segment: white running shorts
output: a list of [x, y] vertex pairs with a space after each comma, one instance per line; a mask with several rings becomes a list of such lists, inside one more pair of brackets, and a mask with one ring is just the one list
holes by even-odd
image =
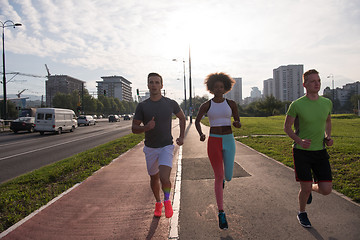
[[148, 174], [151, 176], [157, 174], [159, 171], [159, 166], [162, 165], [168, 166], [172, 168], [173, 157], [174, 145], [167, 145], [167, 146], [160, 148], [152, 148], [145, 146], [144, 145], [143, 151], [145, 154], [146, 161]]

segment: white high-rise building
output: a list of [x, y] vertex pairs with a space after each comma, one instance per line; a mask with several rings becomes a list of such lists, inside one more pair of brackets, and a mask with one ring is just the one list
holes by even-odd
[[131, 82], [121, 76], [103, 76], [105, 77], [100, 77], [104, 80], [102, 81], [97, 81], [98, 87], [97, 85], [98, 91], [98, 96], [103, 95], [110, 97], [118, 98], [121, 101], [133, 101], [132, 97], [132, 93]]
[[263, 97], [265, 98], [271, 96], [275, 96], [274, 89], [274, 82], [273, 78], [269, 78], [269, 79], [263, 81]]
[[231, 99], [232, 100], [239, 104], [241, 103], [242, 99], [242, 78], [233, 78], [236, 82], [232, 88], [233, 89], [229, 92], [225, 94], [225, 98]]
[[304, 88], [302, 82], [303, 69], [303, 65], [290, 65], [286, 66], [281, 66], [273, 70], [274, 88], [274, 97], [281, 101], [293, 101], [304, 95]]
[[254, 100], [256, 99], [260, 99], [261, 97], [261, 91], [257, 88], [259, 87], [252, 87], [251, 93], [250, 94], [250, 98]]

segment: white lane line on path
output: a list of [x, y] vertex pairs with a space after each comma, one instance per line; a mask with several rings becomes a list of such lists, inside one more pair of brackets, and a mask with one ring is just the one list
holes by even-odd
[[180, 201], [181, 180], [182, 162], [181, 164], [182, 158], [182, 146], [180, 146], [179, 149], [176, 178], [175, 181], [175, 187], [173, 199], [173, 215], [171, 219], [170, 220], [170, 224], [169, 239], [179, 239], [179, 232], [178, 234], [179, 226], [179, 221]]
[[[82, 137], [70, 140], [70, 141], [63, 142], [49, 146], [32, 150], [25, 152], [17, 154], [16, 154], [9, 156], [0, 158], [0, 161], [15, 157], [31, 153], [47, 149], [55, 147], [66, 144], [80, 140], [82, 140], [88, 138], [92, 138], [92, 137], [100, 135], [105, 134], [110, 131], [104, 131], [106, 132], [102, 132], [99, 134], [93, 134], [89, 136], [85, 137]], [[119, 129], [127, 128], [129, 127], [123, 127]], [[112, 129], [111, 131], [113, 131]]]

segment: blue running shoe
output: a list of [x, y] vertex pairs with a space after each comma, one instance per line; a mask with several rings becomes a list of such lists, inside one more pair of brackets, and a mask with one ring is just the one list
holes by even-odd
[[228, 229], [228, 225], [225, 214], [224, 212], [219, 212], [218, 216], [219, 220], [219, 227], [222, 229]]
[[299, 222], [302, 226], [306, 228], [310, 228], [312, 227], [310, 222], [307, 216], [307, 213], [305, 212], [301, 212], [303, 213], [299, 213], [297, 216], [297, 218]]

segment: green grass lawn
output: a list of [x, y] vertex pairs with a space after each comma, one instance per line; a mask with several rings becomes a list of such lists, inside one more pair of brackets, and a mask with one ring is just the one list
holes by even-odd
[[[332, 137], [334, 140], [334, 145], [328, 148], [328, 152], [330, 156], [330, 163], [332, 168], [334, 189], [360, 203], [360, 118], [354, 115], [332, 115]], [[292, 140], [284, 133], [283, 128], [285, 116], [263, 117], [241, 117], [242, 127], [239, 129], [233, 128], [235, 136], [237, 140], [274, 159], [283, 163], [288, 166], [293, 168], [292, 147]], [[206, 117], [202, 122], [208, 126], [208, 121]], [[285, 137], [279, 136], [284, 135]]]

